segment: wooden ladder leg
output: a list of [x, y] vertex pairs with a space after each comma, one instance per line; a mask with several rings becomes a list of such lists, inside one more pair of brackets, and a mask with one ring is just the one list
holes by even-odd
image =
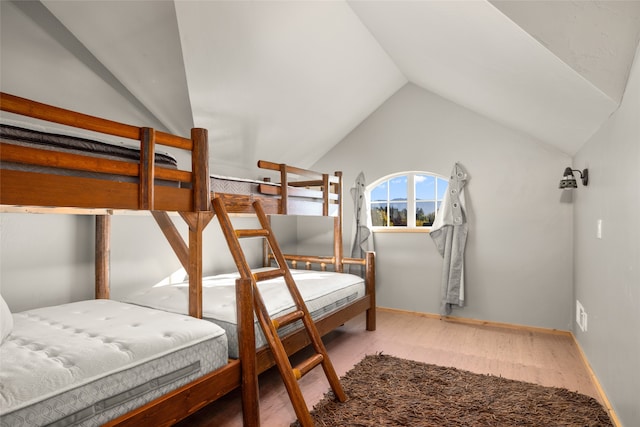
[[303, 395], [285, 349], [277, 333], [274, 323], [269, 316], [263, 301], [259, 293], [256, 282], [254, 280], [254, 299], [256, 306], [256, 313], [262, 330], [268, 343], [293, 407], [300, 424], [304, 427], [313, 427], [314, 425]]

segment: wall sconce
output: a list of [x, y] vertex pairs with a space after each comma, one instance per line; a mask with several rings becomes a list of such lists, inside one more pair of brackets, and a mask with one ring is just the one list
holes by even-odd
[[563, 177], [559, 184], [559, 189], [568, 189], [577, 188], [577, 183], [575, 177], [573, 173], [574, 171], [579, 173], [581, 179], [584, 186], [587, 186], [588, 182], [588, 169], [586, 168], [582, 171], [578, 170], [574, 170], [569, 167], [567, 167], [563, 173]]

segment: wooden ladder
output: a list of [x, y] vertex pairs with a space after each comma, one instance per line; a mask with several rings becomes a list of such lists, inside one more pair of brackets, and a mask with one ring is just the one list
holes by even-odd
[[[262, 227], [261, 229], [234, 229], [229, 217], [223, 201], [216, 196], [213, 201], [214, 209], [242, 279], [251, 280], [254, 298], [254, 310], [279, 370], [299, 422], [304, 427], [312, 427], [314, 424], [297, 381], [316, 366], [321, 365], [336, 398], [341, 402], [346, 401], [346, 396], [316, 327], [295, 283], [278, 243], [273, 234], [267, 217], [259, 201], [254, 201], [252, 205]], [[285, 349], [276, 330], [301, 319], [315, 352], [313, 355], [296, 366], [292, 367]], [[296, 307], [293, 312], [271, 319], [259, 291], [258, 282], [271, 279], [284, 276], [285, 283]], [[278, 268], [253, 273], [244, 255], [239, 238], [261, 237], [266, 239], [278, 264]]]

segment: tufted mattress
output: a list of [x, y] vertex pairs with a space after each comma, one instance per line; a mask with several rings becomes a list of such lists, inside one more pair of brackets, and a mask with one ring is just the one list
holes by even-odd
[[279, 187], [279, 184], [257, 180], [219, 175], [210, 175], [211, 191], [217, 193], [239, 194], [243, 194], [247, 195], [252, 194], [261, 194], [259, 187], [261, 185], [266, 185], [274, 187]]
[[14, 314], [14, 327], [11, 334], [0, 347], [0, 425], [5, 426], [75, 425], [95, 426], [128, 412], [227, 363], [227, 342], [224, 330], [212, 323], [189, 317], [109, 300], [91, 300], [21, 312]]
[[[38, 125], [11, 120], [3, 117], [0, 123], [0, 139], [3, 143], [64, 153], [77, 154], [127, 162], [140, 162], [139, 142], [135, 141], [122, 140], [111, 137], [107, 140], [89, 139], [95, 137], [88, 132], [77, 132], [78, 128], [73, 130], [43, 127]], [[123, 175], [102, 173], [20, 163], [8, 162], [4, 161], [1, 169], [25, 171], [72, 176], [78, 176], [124, 182], [135, 182], [136, 178]], [[156, 152], [154, 156], [156, 166], [172, 169], [177, 169], [177, 161], [171, 154]], [[162, 185], [176, 185], [176, 183], [158, 179], [155, 184]]]
[[[300, 270], [290, 270], [313, 318], [317, 319], [340, 308], [365, 295], [364, 279], [353, 274]], [[238, 358], [238, 347], [235, 294], [235, 280], [240, 276], [236, 273], [207, 277], [203, 278], [203, 317], [221, 326], [226, 332], [229, 345], [229, 357]], [[188, 282], [146, 288], [123, 299], [132, 303], [177, 313], [185, 313], [188, 306]], [[283, 278], [277, 278], [258, 283], [270, 316], [275, 317], [294, 311], [293, 302], [287, 290]], [[259, 326], [255, 323], [257, 349], [267, 344]], [[279, 334], [284, 335], [302, 326], [300, 320], [280, 329]]]
[[[0, 137], [3, 141], [20, 145], [34, 146], [45, 149], [68, 152], [78, 154], [92, 153], [96, 155], [113, 159], [119, 159], [136, 162], [139, 162], [139, 148], [132, 145], [128, 146], [123, 143], [109, 143], [90, 139], [83, 137], [58, 133], [46, 132], [42, 130], [26, 128], [5, 123], [0, 123]], [[161, 166], [173, 168], [177, 167], [177, 160], [165, 153], [155, 153], [155, 162]]]

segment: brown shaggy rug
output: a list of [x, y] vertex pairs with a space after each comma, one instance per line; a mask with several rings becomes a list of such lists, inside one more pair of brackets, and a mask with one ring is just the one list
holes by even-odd
[[[409, 426], [413, 427], [478, 426], [613, 426], [605, 409], [593, 398], [560, 388], [548, 387], [487, 375], [482, 375], [460, 370], [401, 359], [387, 355], [377, 354], [367, 356], [343, 377], [341, 381], [349, 400], [344, 403], [336, 402], [330, 390], [314, 408], [312, 414], [316, 427], [327, 426]], [[291, 427], [299, 426], [297, 420]]]

